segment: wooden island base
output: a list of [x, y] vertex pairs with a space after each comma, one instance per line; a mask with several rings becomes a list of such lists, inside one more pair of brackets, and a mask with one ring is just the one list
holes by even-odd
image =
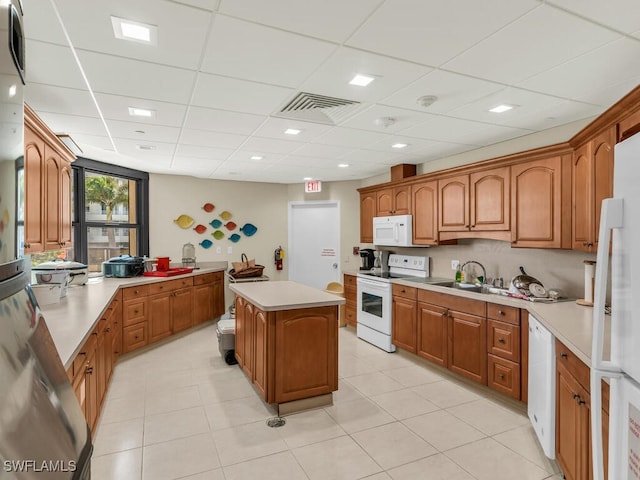
[[[237, 294], [235, 311], [236, 319], [235, 350], [236, 359], [253, 385], [264, 401], [275, 406], [280, 415], [332, 404], [332, 392], [338, 390], [338, 305], [344, 303], [344, 298], [292, 282], [264, 282], [260, 283], [230, 285], [231, 289]], [[274, 297], [274, 292], [281, 292], [280, 299]]]

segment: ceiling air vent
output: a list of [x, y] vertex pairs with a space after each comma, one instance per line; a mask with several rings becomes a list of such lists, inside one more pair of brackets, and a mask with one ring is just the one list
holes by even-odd
[[360, 108], [362, 104], [356, 101], [327, 96], [304, 92], [300, 92], [281, 109], [275, 116], [280, 117], [332, 125], [336, 125], [351, 115]]

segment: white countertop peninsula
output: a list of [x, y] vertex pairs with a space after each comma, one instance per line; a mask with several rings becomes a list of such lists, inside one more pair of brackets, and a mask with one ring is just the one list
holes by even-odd
[[191, 273], [177, 276], [163, 277], [142, 276], [127, 278], [112, 278], [98, 277], [90, 279], [85, 286], [69, 286], [67, 295], [59, 303], [42, 306], [41, 310], [61, 359], [67, 369], [119, 288], [142, 285], [227, 270], [227, 262], [213, 262], [202, 265]]
[[292, 281], [271, 281], [269, 282], [262, 282], [230, 284], [229, 288], [235, 293], [245, 298], [257, 307], [264, 311], [278, 311], [326, 306], [341, 305], [345, 303], [345, 299], [336, 295]]

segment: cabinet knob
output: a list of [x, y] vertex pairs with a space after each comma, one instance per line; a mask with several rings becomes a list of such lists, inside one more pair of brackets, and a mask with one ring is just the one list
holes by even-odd
[[568, 358], [568, 355], [566, 353], [562, 352], [560, 354], [561, 359], [562, 358]]
[[106, 328], [105, 331], [107, 333], [111, 332], [110, 331], [110, 328]]
[[29, 243], [25, 243], [24, 246], [24, 248], [31, 248], [31, 245]]
[[498, 340], [499, 343], [503, 343], [503, 344], [505, 343], [505, 339], [501, 337], [499, 337]]
[[587, 242], [585, 241], [582, 242], [583, 246], [587, 246]]
[[498, 314], [501, 315], [505, 315], [505, 312], [502, 310], [498, 310]]
[[502, 380], [506, 379], [505, 378], [505, 374], [498, 374], [498, 378]]
[[582, 405], [586, 403], [584, 400], [583, 400], [578, 396], [577, 400], [576, 400], [578, 405]]
[[86, 374], [92, 375], [93, 373], [93, 367], [89, 366], [85, 369]]
[[136, 309], [135, 311], [134, 309], [134, 314], [138, 314], [139, 312], [140, 311]]
[[586, 246], [590, 247], [594, 245], [593, 244], [592, 242], [588, 242]]

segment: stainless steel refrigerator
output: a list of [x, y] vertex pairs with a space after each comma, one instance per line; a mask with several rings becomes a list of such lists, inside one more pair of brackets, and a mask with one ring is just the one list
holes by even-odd
[[25, 48], [23, 30], [23, 12], [20, 0], [0, 0], [0, 480], [88, 479], [90, 475], [90, 462], [92, 447], [89, 429], [43, 317], [40, 312], [21, 259], [23, 208], [24, 189], [22, 176], [17, 171], [24, 155], [23, 98], [25, 79]]

